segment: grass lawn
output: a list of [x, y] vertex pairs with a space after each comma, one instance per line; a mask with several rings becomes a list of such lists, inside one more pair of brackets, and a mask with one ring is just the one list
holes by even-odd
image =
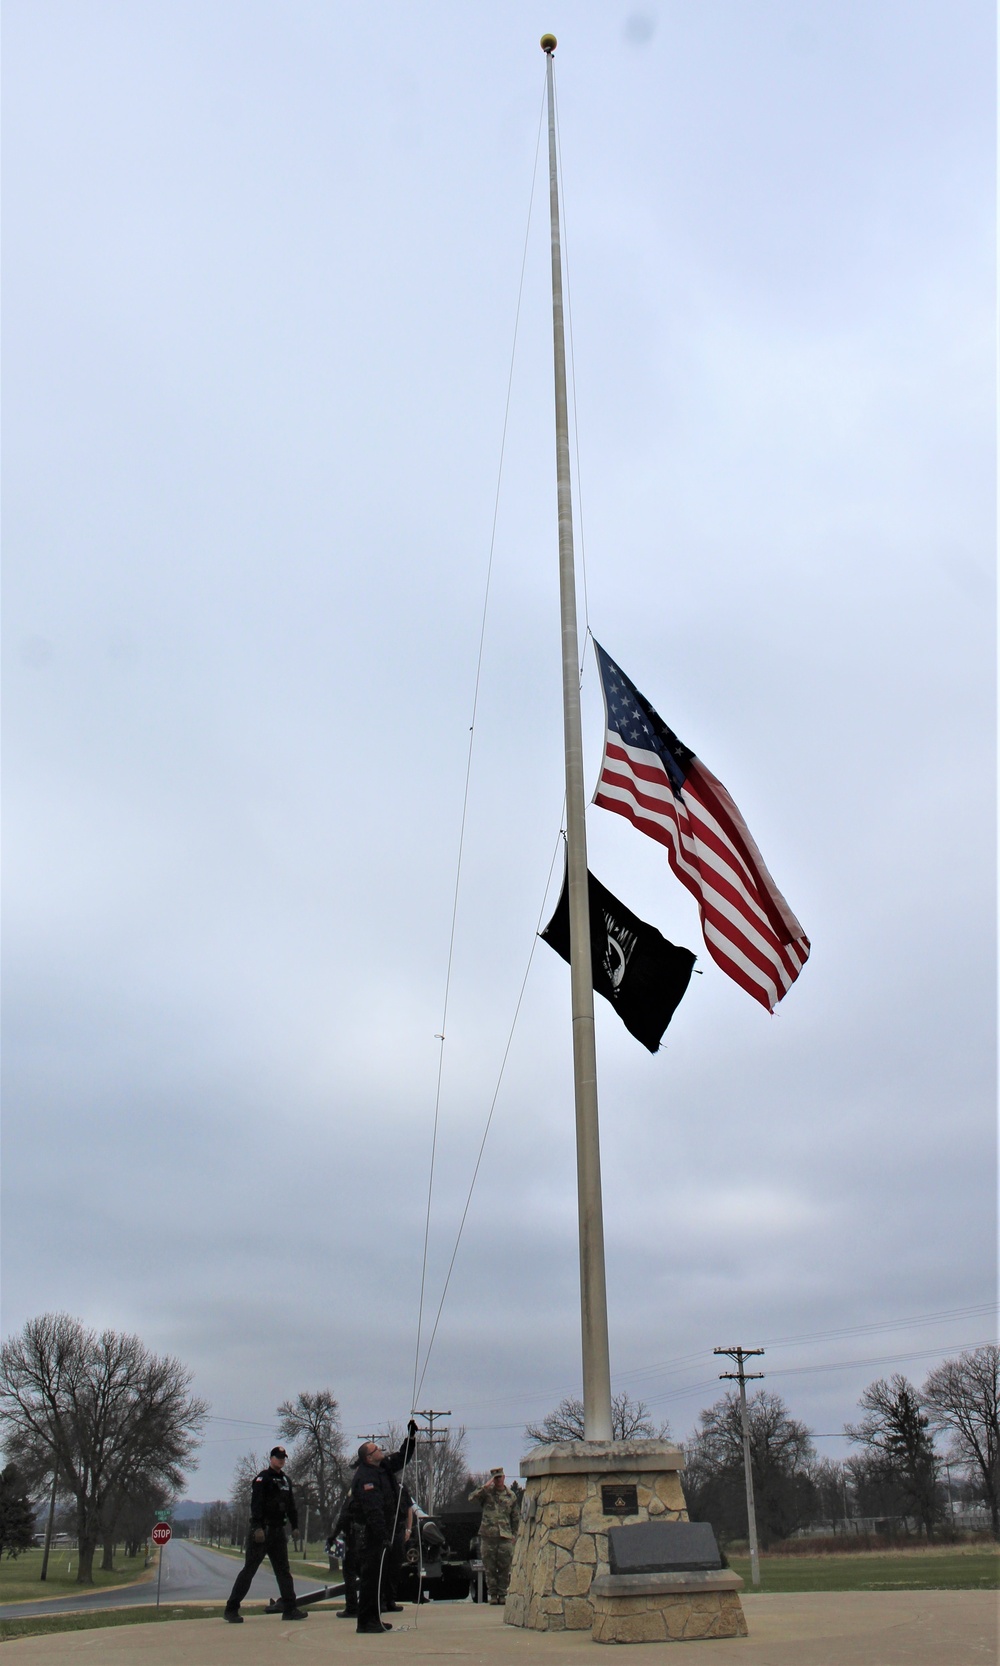
[[[340, 1583], [343, 1577], [339, 1567], [331, 1574], [327, 1557], [321, 1541], [307, 1543], [305, 1558], [290, 1554], [289, 1566], [293, 1577], [309, 1584], [314, 1590], [322, 1585]], [[243, 1547], [205, 1545], [218, 1554], [222, 1554], [243, 1563], [245, 1552]], [[270, 1564], [265, 1557], [264, 1567], [269, 1568]]]
[[[983, 1545], [964, 1548], [949, 1547], [855, 1554], [775, 1556], [760, 1555], [761, 1590], [767, 1592], [932, 1590], [937, 1589], [994, 1589], [1000, 1586], [1000, 1550]], [[730, 1555], [731, 1568], [743, 1578], [747, 1592], [752, 1591], [749, 1556]]]
[[31, 1636], [67, 1631], [89, 1630], [118, 1626], [193, 1619], [208, 1619], [222, 1616], [222, 1606], [201, 1605], [171, 1606], [165, 1603], [158, 1609], [154, 1606], [131, 1609], [111, 1610], [86, 1614], [79, 1613], [63, 1615], [0, 1621], [0, 1642]]
[[143, 1555], [130, 1560], [121, 1553], [116, 1559], [115, 1568], [107, 1573], [99, 1569], [101, 1550], [95, 1556], [93, 1586], [80, 1586], [77, 1582], [78, 1556], [75, 1548], [58, 1547], [50, 1552], [47, 1576], [44, 1584], [39, 1578], [43, 1552], [38, 1548], [24, 1552], [16, 1558], [3, 1557], [0, 1561], [0, 1604], [80, 1594], [82, 1590], [96, 1589], [133, 1584], [145, 1575], [150, 1576], [154, 1570], [145, 1568]]

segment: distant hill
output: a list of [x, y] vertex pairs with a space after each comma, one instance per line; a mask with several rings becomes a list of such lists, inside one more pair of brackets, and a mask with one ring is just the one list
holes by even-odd
[[186, 1499], [179, 1502], [173, 1509], [173, 1517], [175, 1521], [199, 1519], [204, 1511], [209, 1508], [211, 1504]]

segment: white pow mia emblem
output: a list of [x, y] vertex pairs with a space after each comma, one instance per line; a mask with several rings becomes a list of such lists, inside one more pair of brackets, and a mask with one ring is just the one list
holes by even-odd
[[606, 934], [606, 941], [604, 957], [604, 970], [608, 978], [614, 996], [616, 996], [624, 978], [628, 963], [637, 940], [636, 933], [617, 926], [612, 915], [605, 910], [604, 915]]

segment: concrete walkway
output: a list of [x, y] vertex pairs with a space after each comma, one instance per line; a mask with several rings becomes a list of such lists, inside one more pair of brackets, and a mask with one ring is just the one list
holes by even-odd
[[[221, 1619], [137, 1625], [15, 1640], [4, 1645], [4, 1660], [12, 1666], [62, 1666], [76, 1660], [118, 1666], [273, 1666], [274, 1661], [304, 1666], [363, 1660], [376, 1666], [398, 1661], [462, 1661], [468, 1666], [556, 1666], [621, 1658], [621, 1649], [594, 1644], [587, 1633], [532, 1633], [503, 1626], [501, 1611], [466, 1603], [407, 1606], [392, 1633], [379, 1637], [358, 1636], [352, 1624], [337, 1620], [331, 1610], [315, 1610], [305, 1624], [252, 1614], [241, 1628], [226, 1625]], [[767, 1594], [743, 1595], [750, 1635], [747, 1639], [635, 1645], [636, 1666], [691, 1659], [691, 1666], [994, 1666], [998, 1658], [998, 1605], [997, 1592], [944, 1592]]]

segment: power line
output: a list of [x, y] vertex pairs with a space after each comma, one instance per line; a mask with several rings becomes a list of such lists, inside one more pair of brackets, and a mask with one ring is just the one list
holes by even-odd
[[[901, 1330], [953, 1320], [970, 1319], [995, 1314], [997, 1308], [991, 1301], [953, 1309], [896, 1319], [891, 1319], [854, 1326], [839, 1327], [829, 1330], [768, 1339], [763, 1338], [763, 1345], [769, 1350], [816, 1342], [836, 1340], [888, 1331]], [[616, 1372], [616, 1381], [633, 1380], [645, 1375], [669, 1374], [707, 1356], [707, 1350], [665, 1361]]]

